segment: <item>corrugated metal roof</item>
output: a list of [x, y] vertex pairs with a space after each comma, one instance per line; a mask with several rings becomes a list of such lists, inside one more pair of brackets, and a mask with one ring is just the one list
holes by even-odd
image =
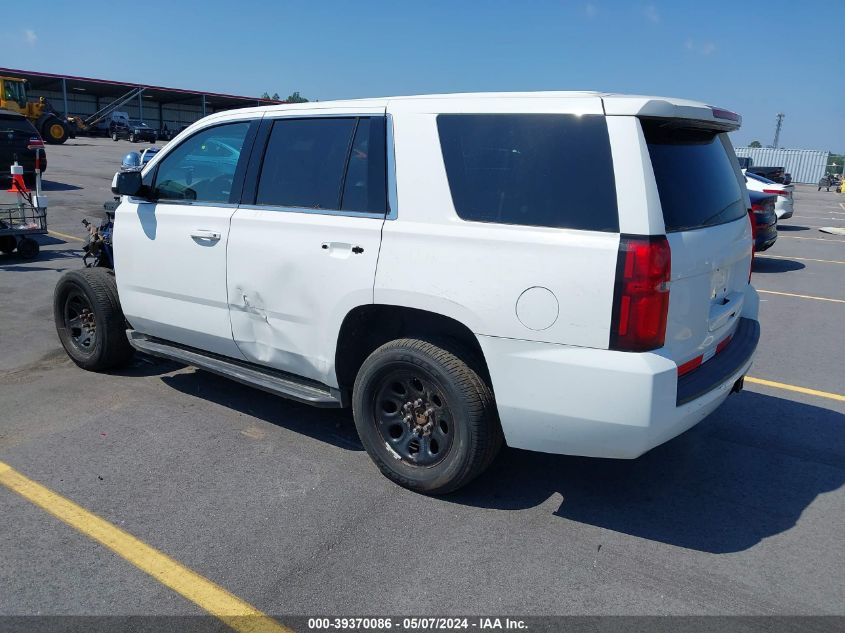
[[830, 152], [817, 150], [735, 147], [736, 156], [751, 158], [754, 166], [769, 166], [784, 167], [785, 171], [791, 174], [793, 182], [815, 184], [826, 173], [829, 160]]

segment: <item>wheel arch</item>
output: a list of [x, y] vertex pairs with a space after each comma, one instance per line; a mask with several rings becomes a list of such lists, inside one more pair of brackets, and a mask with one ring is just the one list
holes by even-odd
[[359, 369], [369, 354], [388, 341], [400, 338], [420, 338], [431, 341], [448, 342], [453, 351], [461, 352], [466, 356], [465, 360], [490, 384], [489, 374], [483, 352], [477, 337], [465, 323], [453, 317], [424, 309], [388, 304], [368, 304], [357, 306], [347, 313], [340, 327], [335, 347], [334, 370], [338, 385], [346, 402]]

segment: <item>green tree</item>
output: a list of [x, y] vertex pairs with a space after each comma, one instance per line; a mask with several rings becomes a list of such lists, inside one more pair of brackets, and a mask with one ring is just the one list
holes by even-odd
[[268, 92], [265, 91], [265, 92], [261, 94], [260, 98], [263, 99], [269, 99], [271, 98]]
[[[832, 166], [829, 169], [830, 173], [843, 174], [843, 166], [845, 166], [845, 155], [839, 154], [835, 154], [831, 153], [829, 157], [829, 164]], [[835, 163], [835, 167], [833, 166]]]
[[755, 140], [749, 144], [750, 149], [751, 148], [760, 148], [763, 146], [762, 145], [759, 141]]
[[309, 102], [309, 99], [302, 97], [297, 90], [287, 97], [286, 101], [289, 103], [304, 103]]

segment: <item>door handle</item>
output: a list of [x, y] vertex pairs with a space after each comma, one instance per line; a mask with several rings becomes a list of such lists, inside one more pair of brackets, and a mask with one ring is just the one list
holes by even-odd
[[210, 240], [217, 241], [221, 239], [221, 233], [216, 231], [197, 229], [192, 231], [190, 235], [192, 238]]

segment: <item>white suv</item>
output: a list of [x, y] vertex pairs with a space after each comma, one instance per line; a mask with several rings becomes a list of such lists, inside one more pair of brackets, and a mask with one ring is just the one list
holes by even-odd
[[115, 218], [115, 270], [89, 269], [68, 273], [56, 288], [55, 313], [59, 337], [70, 356], [82, 367], [100, 371], [126, 362], [134, 349], [193, 365], [284, 396], [323, 407], [352, 407], [361, 442], [383, 473], [402, 485], [426, 493], [444, 493], [464, 485], [491, 462], [504, 439], [511, 447], [584, 456], [633, 458], [695, 425], [741, 387], [759, 337], [757, 294], [749, 282], [753, 245], [744, 180], [726, 133], [740, 126], [737, 114], [687, 100], [592, 93], [533, 93], [442, 95], [283, 105], [216, 113], [191, 126], [140, 171], [116, 173], [112, 189], [123, 197]]

